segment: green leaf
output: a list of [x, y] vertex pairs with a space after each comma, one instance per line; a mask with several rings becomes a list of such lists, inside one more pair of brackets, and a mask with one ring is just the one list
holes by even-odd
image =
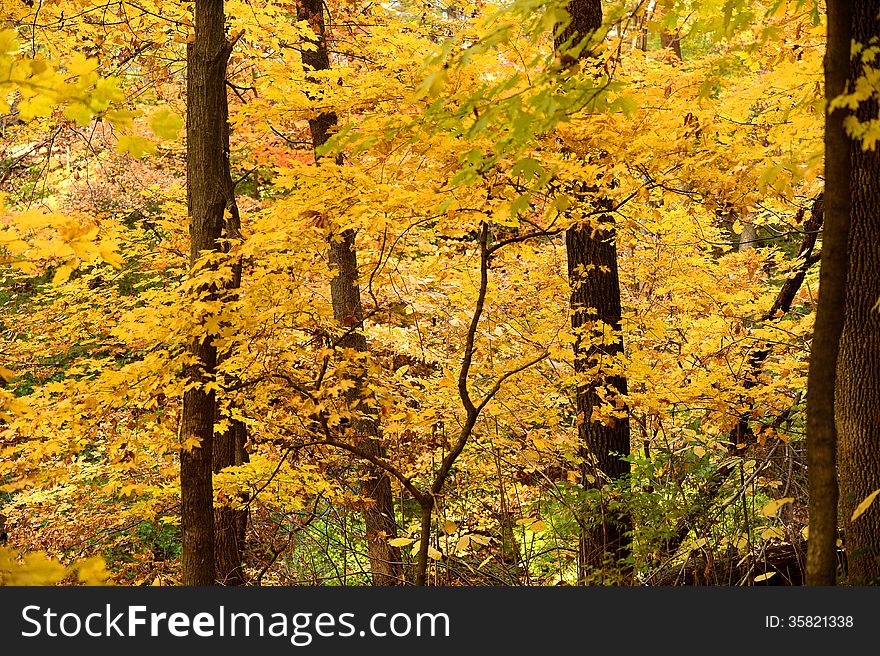
[[129, 110], [123, 109], [110, 111], [106, 115], [107, 119], [115, 128], [129, 128], [132, 124], [134, 119], [138, 114]]
[[618, 97], [611, 103], [609, 108], [611, 112], [621, 112], [627, 117], [633, 114], [638, 108], [638, 103], [630, 96], [626, 95], [622, 95]]

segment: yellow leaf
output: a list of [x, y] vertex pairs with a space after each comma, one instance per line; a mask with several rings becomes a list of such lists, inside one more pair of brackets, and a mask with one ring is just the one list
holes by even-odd
[[67, 264], [63, 264], [59, 266], [54, 275], [52, 280], [52, 284], [56, 285], [67, 281], [73, 271], [73, 267]]
[[531, 525], [530, 528], [534, 533], [539, 533], [545, 531], [547, 527], [546, 523], [542, 520], [538, 520]]
[[153, 132], [159, 137], [164, 140], [172, 140], [177, 138], [178, 133], [184, 125], [184, 120], [180, 117], [169, 108], [165, 107], [155, 112], [150, 118], [150, 126]]
[[443, 532], [448, 535], [455, 533], [459, 529], [456, 523], [450, 520], [446, 520], [443, 525]]
[[409, 545], [415, 542], [415, 539], [402, 537], [400, 538], [396, 538], [389, 540], [389, 545], [393, 547], [401, 547]]
[[428, 547], [428, 556], [435, 560], [442, 560], [443, 555], [440, 551], [432, 547]]
[[794, 498], [790, 497], [786, 497], [780, 499], [774, 500], [763, 506], [760, 510], [760, 514], [766, 517], [770, 518], [774, 517], [780, 508], [785, 505], [794, 501]]
[[867, 496], [855, 509], [851, 517], [851, 521], [853, 521], [866, 512], [876, 498], [880, 493], [880, 489], [877, 489]]
[[782, 527], [770, 527], [762, 530], [761, 535], [762, 539], [768, 540], [771, 539], [777, 539], [784, 540], [786, 536], [785, 531]]
[[121, 153], [126, 153], [136, 158], [141, 158], [154, 152], [156, 147], [155, 143], [141, 137], [125, 135], [121, 135], [118, 139], [117, 146], [117, 150]]
[[115, 249], [115, 245], [108, 242], [102, 242], [98, 248], [99, 253], [103, 261], [111, 265], [115, 268], [119, 269], [124, 265], [124, 260], [120, 254]]
[[0, 366], [0, 376], [7, 382], [8, 382], [15, 377], [15, 373], [11, 370], [1, 365]]
[[766, 573], [755, 576], [754, 582], [758, 582], [762, 581], [767, 580], [774, 576], [776, 573], [775, 571], [771, 571]]

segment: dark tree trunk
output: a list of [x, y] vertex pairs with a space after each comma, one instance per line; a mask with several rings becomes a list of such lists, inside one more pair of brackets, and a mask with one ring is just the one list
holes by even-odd
[[[225, 199], [221, 185], [223, 156], [220, 136], [224, 120], [226, 49], [223, 2], [196, 2], [195, 7], [195, 37], [187, 49], [187, 184], [191, 242], [190, 264], [194, 267], [202, 250], [216, 250], [222, 233]], [[212, 469], [213, 428], [216, 412], [216, 399], [213, 391], [205, 391], [200, 384], [184, 393], [180, 439], [184, 445], [195, 443], [181, 451], [182, 581], [184, 585], [211, 585], [215, 583]], [[187, 378], [204, 384], [215, 374], [217, 353], [209, 338], [195, 338], [190, 345], [190, 351], [198, 363], [187, 370]], [[200, 290], [209, 294], [216, 293], [211, 290]]]
[[[623, 399], [627, 392], [626, 378], [614, 372], [616, 355], [622, 354], [620, 289], [614, 223], [610, 214], [599, 218], [600, 225], [573, 226], [565, 233], [569, 279], [572, 289], [571, 300], [572, 326], [576, 339], [574, 348], [575, 370], [579, 374], [592, 376], [590, 381], [581, 380], [577, 390], [577, 407], [581, 465], [580, 482], [585, 489], [596, 491], [596, 502], [587, 509], [594, 517], [587, 517], [579, 542], [579, 580], [584, 581], [595, 570], [601, 574], [608, 566], [615, 567], [630, 554], [630, 519], [613, 510], [607, 502], [606, 483], [627, 478], [630, 464], [625, 460], [630, 448], [630, 425]], [[555, 41], [559, 50], [569, 39], [574, 46], [591, 36], [602, 26], [602, 13], [600, 0], [572, 0], [567, 6], [572, 22], [556, 34]], [[607, 399], [617, 404], [622, 417], [602, 421], [592, 415], [601, 405], [600, 389]], [[582, 60], [592, 57], [592, 49], [585, 47], [574, 54]], [[568, 56], [564, 51], [560, 56], [564, 65]], [[577, 182], [583, 188], [593, 182]], [[613, 332], [615, 339], [607, 338]]]
[[557, 29], [554, 39], [556, 49], [561, 52], [563, 63], [572, 63], [574, 60], [588, 58], [591, 54], [588, 43], [581, 49], [569, 54], [562, 51], [564, 46], [568, 42], [568, 48], [577, 48], [597, 30], [601, 27], [603, 17], [602, 17], [601, 0], [573, 0], [565, 7], [570, 16], [570, 23], [561, 29]]
[[[195, 37], [187, 49], [187, 186], [191, 241], [190, 263], [193, 270], [202, 251], [217, 251], [223, 248], [221, 238], [238, 235], [237, 210], [227, 227], [225, 213], [234, 209], [234, 199], [230, 205], [231, 183], [228, 159], [226, 68], [231, 46], [224, 34], [224, 3], [219, 0], [195, 2]], [[185, 391], [180, 436], [184, 447], [181, 452], [181, 518], [183, 537], [181, 564], [182, 584], [193, 586], [214, 585], [219, 571], [226, 577], [228, 573], [215, 565], [215, 529], [212, 482], [215, 449], [222, 453], [228, 438], [220, 436], [215, 444], [213, 429], [217, 413], [217, 400], [213, 391], [206, 391], [201, 385]], [[198, 363], [188, 368], [187, 378], [203, 384], [215, 378], [218, 361], [217, 350], [209, 337], [195, 338], [188, 347]], [[222, 290], [236, 280], [197, 291], [202, 296], [218, 298]]]
[[[863, 150], [860, 142], [843, 143], [827, 154], [826, 175], [845, 171], [847, 154], [851, 168], [848, 178], [834, 179], [841, 206], [841, 224], [846, 214], [845, 201], [850, 200], [849, 257], [848, 272], [838, 271], [828, 309], [839, 321], [841, 309], [837, 294], [846, 293], [837, 367], [836, 395], [836, 426], [839, 438], [840, 491], [849, 581], [854, 584], [880, 584], [880, 503], [875, 503], [855, 521], [849, 519], [858, 504], [880, 487], [880, 313], [876, 307], [880, 294], [880, 252], [877, 245], [880, 232], [880, 150]], [[845, 56], [850, 39], [866, 47], [880, 36], [880, 0], [866, 0], [862, 2], [829, 2], [829, 22], [839, 13], [839, 20], [844, 20], [851, 9], [851, 36], [845, 32], [846, 26], [836, 25], [835, 43], [839, 42], [840, 52], [833, 60], [836, 75], [848, 60]], [[873, 97], [860, 103], [855, 116], [864, 123], [878, 116], [878, 103]], [[834, 436], [826, 428], [823, 455], [820, 472], [830, 469]], [[838, 233], [826, 235], [826, 242], [833, 237], [839, 257], [845, 257], [846, 227], [841, 225]], [[850, 68], [849, 78], [851, 86], [862, 75], [859, 55]], [[820, 348], [831, 349], [831, 345], [817, 345], [814, 337], [813, 354], [823, 357]], [[834, 133], [840, 142], [847, 138], [837, 127]], [[826, 542], [830, 539], [830, 519], [823, 535]], [[826, 196], [831, 193], [832, 181], [826, 178]], [[842, 92], [840, 77], [834, 76], [835, 87]], [[810, 540], [812, 544], [814, 520], [810, 518]], [[822, 396], [823, 404], [831, 397], [829, 390]], [[817, 458], [812, 442], [810, 456]], [[827, 485], [831, 486], [831, 475], [826, 473]], [[820, 286], [820, 305], [825, 294]], [[829, 27], [829, 48], [832, 42]], [[823, 246], [823, 274], [825, 267]]]
[[[840, 339], [844, 321], [848, 260], [847, 247], [850, 219], [850, 141], [843, 127], [843, 110], [826, 115], [825, 132], [825, 221], [821, 262], [819, 298], [812, 343], [808, 380], [806, 429], [807, 435], [809, 490], [809, 535], [806, 581], [807, 585], [833, 585], [836, 581], [836, 555], [838, 496], [836, 461], [837, 433], [835, 425], [835, 377]], [[825, 60], [825, 96], [829, 101], [843, 92], [850, 70], [850, 5], [848, 1], [828, 0], [828, 39]]]
[[[364, 476], [361, 486], [361, 493], [369, 502], [363, 513], [372, 580], [374, 585], [397, 585], [404, 582], [399, 548], [390, 546], [389, 541], [397, 536], [392, 490], [389, 476], [380, 468], [365, 462], [361, 465]], [[363, 313], [358, 280], [358, 267], [354, 230], [347, 230], [339, 234], [332, 234], [329, 248], [329, 263], [337, 276], [331, 281], [331, 295], [334, 317], [341, 329], [347, 331], [339, 342], [341, 348], [363, 353], [368, 350], [366, 339], [362, 331]], [[357, 416], [347, 428], [347, 436], [358, 449], [379, 458], [385, 458], [385, 451], [379, 439], [379, 428], [375, 413], [361, 404], [365, 391], [359, 375], [353, 387], [345, 392], [345, 400], [350, 410]], [[326, 42], [322, 0], [299, 0], [299, 20], [306, 20], [318, 38], [315, 50], [303, 50], [302, 59], [304, 64], [314, 70], [326, 70], [330, 68], [329, 56]], [[325, 144], [331, 136], [329, 131], [338, 123], [336, 114], [328, 111], [309, 121], [315, 149]]]
[[[216, 579], [218, 584], [228, 586], [242, 585], [245, 581], [242, 563], [248, 514], [246, 509], [239, 509], [231, 504], [217, 506], [214, 511], [214, 544]], [[249, 460], [244, 446], [247, 438], [246, 427], [239, 421], [232, 420], [228, 431], [214, 436], [213, 461], [213, 471], [217, 473], [227, 467], [240, 465]], [[236, 499], [233, 504], [245, 503], [248, 499]]]
[[[243, 570], [243, 557], [245, 534], [247, 522], [247, 509], [236, 509], [232, 504], [223, 504], [215, 508], [214, 517], [215, 524], [214, 543], [216, 578], [218, 584], [229, 586], [242, 585], [245, 581]], [[221, 185], [225, 202], [225, 216], [224, 238], [241, 238], [241, 221], [235, 195], [235, 185], [232, 178], [229, 156], [230, 150], [230, 129], [228, 121], [228, 97], [224, 90], [222, 99], [221, 141], [222, 147]], [[213, 472], [217, 473], [226, 468], [243, 464], [248, 458], [245, 448], [247, 432], [245, 425], [239, 420], [229, 418], [229, 427], [225, 432], [214, 435], [213, 452]], [[242, 264], [240, 260], [233, 265], [233, 278], [225, 283], [227, 291], [240, 289], [242, 276]], [[218, 367], [229, 354], [218, 353]], [[233, 504], [237, 504], [247, 499], [236, 499]], [[223, 244], [223, 248], [228, 248], [229, 244]], [[224, 89], [225, 85], [225, 70], [224, 66]], [[217, 420], [221, 419], [218, 412]], [[228, 294], [227, 300], [232, 300]]]
[[629, 464], [623, 457], [630, 453], [630, 429], [628, 417], [599, 420], [592, 415], [602, 403], [599, 390], [604, 390], [607, 400], [619, 400], [619, 411], [626, 411], [620, 396], [627, 393], [626, 378], [617, 374], [606, 375], [603, 370], [616, 368], [614, 357], [623, 352], [623, 342], [619, 337], [606, 345], [606, 336], [612, 332], [618, 336], [621, 328], [621, 303], [614, 229], [593, 234], [590, 227], [568, 229], [566, 236], [569, 278], [573, 289], [571, 297], [572, 327], [576, 335], [575, 350], [575, 369], [577, 373], [593, 376], [592, 380], [580, 383], [577, 392], [577, 404], [581, 465], [580, 477], [583, 488], [597, 490], [597, 503], [589, 505], [589, 510], [596, 515], [595, 521], [589, 518], [580, 538], [579, 551], [579, 575], [582, 579], [593, 571], [615, 566], [629, 554], [631, 525], [628, 518], [617, 513], [608, 505], [606, 493], [602, 491], [606, 484], [627, 477], [630, 471]]

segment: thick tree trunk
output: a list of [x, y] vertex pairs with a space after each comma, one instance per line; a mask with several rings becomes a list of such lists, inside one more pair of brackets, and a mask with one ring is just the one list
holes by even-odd
[[[404, 582], [399, 549], [388, 544], [397, 534], [391, 483], [388, 474], [378, 467], [365, 462], [361, 465], [364, 476], [361, 486], [361, 493], [368, 501], [369, 506], [363, 510], [368, 555], [373, 585], [397, 585]], [[358, 269], [354, 230], [347, 230], [339, 234], [332, 235], [329, 250], [329, 263], [337, 275], [331, 282], [331, 297], [335, 320], [346, 333], [339, 343], [340, 347], [362, 353], [368, 350], [366, 339], [362, 332], [363, 313], [358, 280]], [[354, 387], [346, 391], [345, 398], [350, 410], [359, 417], [351, 422], [346, 432], [357, 448], [379, 458], [385, 458], [385, 451], [379, 439], [379, 425], [373, 412], [360, 405], [365, 390], [359, 377]], [[322, 0], [299, 0], [299, 20], [306, 20], [318, 38], [315, 50], [302, 50], [303, 64], [314, 70], [329, 70], [330, 64], [326, 41]], [[327, 112], [310, 121], [313, 144], [316, 149], [326, 143], [337, 120], [335, 113]]]
[[[754, 249], [757, 241], [757, 233], [755, 225], [751, 222], [747, 222], [742, 224], [742, 230], [739, 237], [738, 250], [739, 252], [743, 252]], [[745, 219], [749, 217], [744, 217]]]
[[[807, 585], [832, 585], [836, 582], [838, 509], [837, 466], [836, 462], [837, 432], [835, 424], [835, 378], [841, 334], [844, 324], [848, 261], [847, 243], [850, 226], [850, 141], [843, 127], [843, 110], [838, 110], [825, 116], [825, 222], [821, 263], [819, 297], [812, 344], [808, 379], [806, 432], [807, 436], [809, 488], [809, 535], [806, 581]], [[825, 60], [825, 96], [829, 101], [843, 92], [850, 70], [850, 1], [828, 0], [828, 39]]]
[[579, 548], [579, 575], [582, 579], [592, 571], [615, 565], [629, 554], [631, 525], [628, 518], [615, 513], [609, 506], [603, 488], [610, 482], [624, 478], [630, 473], [629, 463], [622, 457], [630, 453], [630, 429], [628, 417], [600, 420], [592, 415], [602, 404], [600, 390], [604, 391], [607, 400], [620, 402], [617, 410], [626, 411], [620, 396], [627, 393], [626, 378], [615, 373], [605, 373], [609, 368], [615, 369], [614, 357], [623, 352], [622, 339], [606, 340], [609, 333], [619, 334], [621, 327], [621, 308], [617, 256], [613, 229], [593, 234], [590, 227], [568, 229], [566, 236], [569, 278], [573, 289], [571, 297], [572, 327], [576, 335], [575, 352], [575, 369], [577, 373], [591, 376], [592, 380], [580, 383], [577, 392], [577, 404], [581, 465], [581, 483], [585, 489], [596, 489], [598, 502], [589, 509], [597, 514], [596, 522], [588, 520], [588, 527], [582, 532]]
[[[570, 16], [570, 23], [561, 29], [557, 29], [554, 39], [556, 50], [560, 52], [568, 41], [568, 48], [575, 48], [580, 46], [584, 40], [590, 38], [596, 30], [601, 27], [603, 18], [600, 0], [572, 0], [565, 8]], [[570, 54], [561, 52], [563, 64], [572, 63], [576, 60], [589, 57], [591, 53], [587, 43], [583, 49], [577, 50]]]
[[[613, 218], [607, 215], [600, 218], [601, 225], [574, 226], [565, 233], [569, 278], [572, 288], [571, 303], [572, 327], [576, 337], [574, 352], [576, 373], [592, 377], [589, 381], [580, 380], [577, 391], [577, 404], [581, 465], [580, 482], [585, 489], [596, 490], [597, 503], [589, 509], [597, 519], [588, 518], [579, 541], [579, 580], [585, 581], [595, 569], [600, 573], [610, 565], [614, 567], [630, 553], [630, 519], [612, 510], [603, 489], [607, 483], [625, 478], [629, 473], [629, 464], [624, 458], [630, 450], [630, 426], [623, 399], [627, 392], [626, 379], [614, 371], [616, 356], [622, 353], [620, 288]], [[556, 48], [560, 50], [571, 37], [573, 46], [591, 35], [603, 25], [600, 0], [574, 0], [567, 5], [571, 23], [555, 35]], [[601, 421], [592, 414], [602, 404], [600, 390], [624, 416]], [[591, 49], [587, 46], [575, 54], [581, 61], [592, 56]], [[568, 56], [563, 52], [561, 58], [564, 65]], [[612, 331], [617, 337], [608, 339]]]
[[[222, 234], [226, 200], [220, 182], [223, 178], [222, 127], [225, 120], [225, 72], [228, 53], [224, 30], [223, 2], [195, 2], [195, 36], [187, 51], [187, 183], [191, 241], [191, 266], [195, 266], [201, 251], [219, 249], [218, 241]], [[212, 478], [213, 425], [216, 413], [216, 395], [200, 386], [191, 387], [184, 395], [180, 436], [184, 447], [181, 452], [182, 584], [187, 585], [212, 585], [215, 581], [215, 567], [213, 553], [214, 528]], [[190, 351], [198, 363], [187, 370], [187, 378], [204, 384], [214, 377], [218, 355], [209, 338], [195, 338], [190, 345]], [[201, 294], [216, 294], [216, 290], [201, 290]]]
[[[839, 441], [840, 500], [843, 517], [849, 581], [854, 584], [880, 584], [880, 503], [875, 503], [854, 522], [850, 519], [855, 507], [880, 486], [880, 314], [876, 307], [880, 294], [880, 254], [877, 243], [880, 227], [880, 152], [876, 148], [865, 151], [858, 142], [847, 145], [851, 169], [849, 177], [850, 203], [849, 262], [846, 280], [842, 272], [836, 276], [836, 285], [845, 290], [845, 307], [837, 368], [836, 395], [836, 424]], [[829, 2], [829, 21], [834, 17], [834, 10], [840, 12], [840, 20], [845, 19], [847, 9], [851, 7], [851, 40], [866, 46], [880, 36], [880, 0], [866, 0], [858, 3]], [[855, 113], [861, 122], [875, 119], [879, 110], [874, 98], [861, 102]], [[845, 168], [847, 150], [840, 148], [828, 154], [836, 158], [832, 165]], [[837, 26], [843, 33], [839, 36], [841, 53], [833, 62], [840, 67], [844, 46], [851, 41], [844, 27]], [[852, 85], [861, 74], [861, 63], [851, 66], [849, 78]], [[830, 468], [831, 446], [825, 448], [821, 472]], [[846, 178], [837, 182], [841, 205], [845, 204]], [[827, 235], [825, 239], [846, 239], [842, 227], [839, 234]], [[812, 459], [817, 457], [811, 442], [811, 476], [815, 475]], [[813, 543], [814, 517], [810, 518], [810, 542]], [[829, 306], [829, 312], [840, 312], [839, 304]], [[831, 182], [826, 178], [826, 195], [831, 193]], [[829, 430], [828, 436], [820, 445], [833, 440]], [[825, 292], [820, 286], [820, 305]], [[829, 158], [826, 168], [826, 176], [832, 163]], [[835, 245], [838, 250], [844, 249], [843, 242]], [[830, 393], [825, 393], [823, 400], [830, 398]], [[815, 337], [813, 351], [817, 353]]]
[[[224, 3], [220, 0], [206, 0], [195, 3], [195, 36], [187, 51], [187, 185], [191, 240], [190, 264], [194, 270], [201, 252], [224, 250], [222, 239], [240, 236], [239, 219], [229, 167], [228, 109], [226, 91], [226, 68], [232, 46], [225, 37]], [[185, 391], [180, 436], [184, 447], [181, 452], [182, 578], [183, 585], [207, 585], [240, 582], [241, 562], [240, 542], [229, 529], [240, 526], [240, 512], [218, 509], [216, 516], [213, 501], [213, 472], [241, 460], [236, 448], [241, 441], [241, 426], [235, 424], [228, 432], [214, 437], [214, 425], [219, 413], [214, 391], [206, 391], [201, 385]], [[220, 358], [210, 336], [193, 340], [189, 348], [198, 363], [187, 370], [187, 378], [203, 384], [214, 379]], [[223, 291], [239, 287], [241, 274], [240, 267], [236, 267], [234, 279], [198, 290], [199, 294], [216, 300]]]

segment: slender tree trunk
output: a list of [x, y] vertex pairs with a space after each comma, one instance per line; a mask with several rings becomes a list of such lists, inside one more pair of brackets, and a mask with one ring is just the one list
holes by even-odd
[[[610, 215], [604, 215], [596, 224], [571, 227], [566, 234], [566, 247], [571, 294], [572, 327], [576, 337], [574, 349], [575, 369], [578, 374], [592, 376], [591, 380], [579, 380], [577, 392], [577, 404], [581, 465], [580, 482], [585, 489], [596, 491], [596, 522], [588, 521], [579, 538], [579, 580], [584, 581], [594, 570], [601, 572], [609, 565], [614, 567], [631, 552], [631, 520], [612, 510], [607, 502], [606, 483], [627, 478], [630, 470], [626, 457], [630, 448], [630, 425], [623, 399], [627, 392], [626, 378], [614, 372], [616, 356], [623, 353], [622, 338], [607, 339], [609, 331], [618, 336], [621, 328], [621, 303], [614, 221]], [[572, 0], [567, 7], [572, 22], [555, 35], [557, 50], [571, 37], [574, 46], [600, 28], [603, 22], [600, 0]], [[602, 403], [600, 389], [607, 399], [616, 403], [623, 417], [602, 421], [592, 415]], [[593, 56], [590, 47], [584, 47], [577, 55], [582, 60]], [[561, 59], [565, 64], [568, 55], [563, 52]]]
[[[837, 364], [836, 399], [836, 425], [839, 441], [840, 490], [849, 582], [859, 584], [880, 584], [880, 503], [875, 503], [853, 522], [851, 516], [858, 504], [880, 487], [880, 314], [876, 305], [880, 297], [880, 252], [877, 247], [880, 229], [880, 150], [864, 150], [859, 142], [849, 143], [840, 128], [835, 128], [836, 148], [827, 153], [826, 176], [835, 172], [840, 178], [826, 179], [826, 194], [830, 194], [833, 182], [840, 197], [842, 224], [846, 213], [845, 202], [850, 201], [849, 256], [848, 271], [837, 270], [828, 309], [839, 322], [841, 314], [838, 294], [845, 293], [845, 305]], [[850, 39], [866, 47], [880, 37], [880, 0], [849, 3], [829, 1], [829, 46], [839, 43], [839, 53], [828, 57], [835, 89], [841, 91]], [[810, 446], [810, 475], [826, 474], [815, 482], [817, 495], [824, 492], [818, 487], [824, 482], [829, 489], [833, 484], [831, 473], [834, 435], [827, 427]], [[810, 517], [810, 547], [813, 548], [814, 521], [824, 518], [822, 539], [826, 544], [830, 539], [830, 508], [819, 505], [816, 518]], [[872, 97], [860, 103], [855, 116], [862, 122], [876, 119], [878, 102]], [[841, 261], [845, 257], [846, 231], [842, 225], [837, 234], [826, 236], [826, 243], [833, 238]], [[826, 390], [822, 397], [823, 426], [830, 421], [824, 403], [831, 398], [827, 377], [818, 391]], [[849, 81], [852, 86], [862, 73], [860, 54], [849, 70]], [[845, 22], [851, 9], [851, 34], [847, 34]], [[846, 170], [847, 158], [851, 168], [847, 177], [840, 175]], [[820, 285], [820, 313], [825, 293]], [[811, 477], [811, 512], [814, 502], [813, 482]], [[814, 336], [813, 353], [821, 355]], [[813, 470], [813, 459], [817, 459], [817, 471]], [[832, 43], [832, 25], [836, 31]]]
[[[223, 504], [214, 509], [214, 543], [216, 578], [219, 584], [229, 586], [242, 585], [245, 581], [242, 565], [247, 517], [247, 510], [235, 508], [233, 504]], [[224, 91], [221, 98], [222, 119], [220, 124], [222, 149], [221, 186], [225, 202], [224, 213], [224, 238], [241, 238], [241, 221], [235, 195], [235, 185], [232, 178], [229, 156], [230, 150], [230, 128], [228, 120], [228, 97], [225, 91], [225, 69], [224, 65]], [[213, 472], [217, 473], [226, 468], [243, 464], [248, 458], [245, 448], [247, 437], [246, 427], [241, 421], [229, 418], [229, 428], [225, 431], [214, 435], [213, 448]], [[232, 279], [226, 282], [226, 290], [237, 290], [241, 287], [242, 265], [239, 259], [233, 266]], [[229, 354], [218, 353], [218, 367]], [[234, 503], [239, 503], [247, 499], [237, 499]], [[223, 249], [228, 248], [229, 244], [223, 244]], [[217, 420], [221, 419], [218, 411]], [[226, 300], [232, 300], [228, 295]]]
[[[191, 265], [193, 269], [202, 251], [218, 249], [223, 230], [226, 200], [222, 184], [224, 159], [221, 136], [225, 122], [225, 72], [229, 49], [224, 33], [224, 6], [222, 1], [200, 1], [195, 3], [195, 38], [187, 47], [187, 183], [191, 241]], [[203, 384], [211, 380], [216, 370], [217, 352], [210, 339], [199, 337], [190, 342], [189, 349], [196, 363], [188, 368], [187, 378], [201, 384], [188, 389], [184, 394], [180, 436], [183, 447], [181, 453], [181, 514], [182, 532], [181, 579], [185, 586], [202, 586], [215, 584], [212, 472], [213, 429], [217, 406], [214, 391], [205, 391]], [[198, 292], [215, 298], [217, 289], [203, 289]]]
[[[236, 508], [234, 504], [244, 502], [248, 499], [237, 499], [231, 504], [217, 506], [214, 510], [214, 544], [216, 579], [218, 584], [228, 586], [241, 585], [245, 583], [243, 568], [243, 555], [248, 513], [246, 509]], [[240, 421], [232, 420], [226, 432], [214, 435], [213, 452], [213, 472], [217, 473], [228, 467], [241, 465], [248, 460], [245, 444], [247, 437], [246, 428]]]
[[[380, 468], [364, 462], [363, 467], [364, 479], [361, 485], [361, 492], [370, 505], [363, 511], [369, 562], [374, 585], [396, 585], [404, 582], [399, 549], [388, 544], [397, 534], [390, 477]], [[363, 313], [358, 281], [358, 267], [354, 230], [347, 230], [339, 234], [332, 234], [329, 249], [329, 263], [337, 275], [331, 282], [331, 297], [335, 320], [347, 332], [338, 344], [341, 348], [363, 353], [368, 351], [366, 339], [362, 331]], [[379, 458], [385, 458], [385, 450], [379, 439], [379, 424], [374, 412], [361, 405], [364, 394], [363, 382], [358, 378], [354, 387], [345, 392], [345, 399], [351, 411], [358, 416], [348, 427], [348, 435], [359, 449]], [[299, 0], [299, 18], [306, 21], [318, 38], [315, 50], [303, 50], [302, 59], [304, 64], [314, 70], [328, 70], [330, 65], [326, 39], [322, 0]], [[316, 149], [326, 143], [337, 120], [335, 113], [327, 112], [310, 121], [313, 144]]]

